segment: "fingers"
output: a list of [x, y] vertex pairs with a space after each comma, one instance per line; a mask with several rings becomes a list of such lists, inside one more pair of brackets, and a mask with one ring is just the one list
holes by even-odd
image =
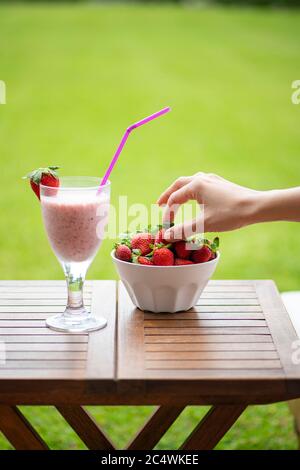
[[202, 212], [197, 219], [190, 220], [182, 224], [175, 225], [175, 226], [165, 231], [164, 236], [165, 240], [168, 241], [185, 240], [190, 237], [196, 234], [200, 233], [204, 233], [204, 220]]
[[191, 196], [190, 191], [190, 183], [189, 183], [171, 194], [167, 201], [167, 205], [164, 211], [163, 218], [163, 223], [168, 223], [173, 222], [173, 221], [178, 210], [180, 206], [190, 200]]
[[174, 191], [176, 191], [185, 185], [189, 183], [192, 179], [192, 177], [184, 177], [184, 176], [179, 178], [161, 194], [157, 201], [158, 205], [166, 204], [169, 198]]

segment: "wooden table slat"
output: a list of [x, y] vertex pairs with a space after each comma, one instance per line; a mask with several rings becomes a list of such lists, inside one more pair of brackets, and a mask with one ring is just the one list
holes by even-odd
[[216, 313], [227, 312], [231, 314], [234, 313], [247, 313], [245, 312], [254, 313], [258, 313], [262, 312], [262, 307], [259, 305], [197, 305], [195, 306], [194, 306], [193, 310], [200, 313], [207, 313], [212, 312]]
[[37, 352], [49, 352], [53, 353], [60, 352], [87, 352], [88, 348], [88, 342], [74, 343], [75, 342], [69, 343], [64, 342], [56, 343], [43, 342], [37, 343], [30, 342], [26, 343], [20, 343], [5, 343], [5, 349], [6, 353], [13, 352], [27, 353], [28, 352], [32, 353]]
[[[9, 361], [29, 361], [27, 360], [36, 361], [64, 361], [68, 360], [77, 361], [77, 360], [86, 361], [87, 355], [87, 351], [57, 351], [53, 350], [47, 351], [39, 351], [35, 349], [29, 351], [7, 351], [5, 359], [6, 361], [6, 365], [9, 366]], [[1, 359], [1, 353], [0, 356]]]
[[[183, 319], [173, 318], [171, 322], [169, 319], [164, 320], [162, 319], [156, 320], [144, 319], [144, 327], [149, 329], [154, 328], [170, 328], [171, 332], [175, 328], [182, 328], [197, 327], [201, 328], [216, 327], [267, 327], [267, 322], [263, 319], [259, 320], [255, 320], [224, 319], [221, 320], [217, 319], [208, 319], [208, 320], [200, 318], [195, 320], [193, 319]], [[0, 319], [0, 327], [5, 325]]]
[[255, 287], [253, 284], [245, 285], [235, 285], [237, 286], [227, 284], [219, 285], [214, 284], [213, 285], [212, 280], [205, 288], [203, 292], [205, 293], [209, 292], [224, 293], [232, 292], [237, 293], [242, 293], [255, 292]]
[[149, 335], [145, 336], [145, 344], [154, 343], [184, 343], [188, 344], [199, 343], [258, 343], [264, 343], [268, 342], [273, 343], [272, 337], [269, 335], [260, 335], [246, 334], [242, 335], [236, 334], [233, 335], [229, 334], [221, 334], [215, 335], [211, 334], [201, 335], [170, 335]]
[[9, 343], [17, 343], [15, 344], [28, 343], [33, 344], [40, 343], [44, 344], [46, 343], [53, 344], [62, 343], [66, 344], [81, 343], [88, 343], [89, 339], [87, 334], [64, 334], [60, 333], [49, 335], [50, 336], [44, 335], [32, 335], [28, 332], [27, 334], [19, 335], [6, 335], [0, 334], [0, 342]]
[[45, 320], [44, 320], [32, 318], [30, 319], [20, 320], [14, 319], [16, 320], [4, 320], [0, 319], [0, 331], [4, 330], [5, 331], [4, 329], [23, 328], [40, 328], [44, 329], [45, 324]]
[[39, 313], [33, 312], [29, 313], [25, 312], [8, 312], [4, 313], [0, 312], [0, 328], [5, 325], [1, 322], [4, 320], [9, 320], [13, 323], [10, 324], [15, 324], [19, 320], [23, 321], [24, 320], [28, 320], [32, 321], [39, 320], [44, 320], [48, 318], [49, 316], [53, 315], [53, 312], [49, 313], [50, 312]]
[[[263, 312], [202, 312], [204, 311], [198, 312], [192, 309], [187, 312], [180, 312], [173, 314], [158, 314], [146, 312], [144, 314], [144, 320], [162, 320], [166, 321], [181, 320], [264, 320], [265, 318]], [[0, 319], [2, 314], [0, 312]]]
[[234, 343], [228, 342], [230, 343], [149, 343], [145, 343], [145, 353], [150, 352], [189, 352], [222, 351], [236, 352], [247, 351], [276, 351], [275, 345], [271, 342], [265, 343]]
[[[34, 294], [38, 292], [42, 293], [54, 293], [67, 292], [67, 287], [65, 282], [59, 281], [54, 285], [48, 285], [46, 281], [42, 281], [42, 283], [37, 286], [31, 284], [27, 285], [28, 281], [23, 281], [24, 285], [9, 285], [3, 286], [4, 281], [0, 281], [1, 282], [0, 289], [0, 295], [3, 293], [12, 293], [10, 292], [19, 293], [34, 293]], [[84, 294], [91, 293], [92, 291], [92, 281], [87, 281], [89, 282], [88, 287], [85, 283], [84, 288]], [[253, 287], [252, 290], [253, 292]]]
[[257, 295], [255, 291], [247, 292], [232, 292], [204, 291], [201, 295], [201, 299], [223, 299], [221, 300], [226, 299], [234, 300], [241, 299], [243, 300], [254, 299], [257, 301]]
[[[0, 292], [0, 305], [8, 305], [4, 302], [8, 301], [21, 300], [25, 300], [27, 301], [32, 300], [36, 301], [41, 300], [43, 301], [46, 300], [51, 303], [53, 300], [58, 301], [63, 304], [65, 304], [67, 299], [67, 294], [66, 290], [64, 291], [58, 292], [54, 290], [49, 292], [42, 291], [42, 292], [37, 291], [33, 292], [17, 292], [13, 291], [9, 292]], [[84, 294], [84, 298], [86, 302], [90, 301], [92, 293], [90, 292]]]
[[86, 365], [86, 360], [72, 360], [74, 359], [66, 360], [48, 360], [40, 359], [42, 360], [35, 359], [37, 360], [10, 360], [6, 361], [5, 365], [0, 364], [0, 377], [2, 370], [35, 369], [47, 370], [54, 369], [85, 369]]
[[230, 327], [228, 326], [220, 328], [216, 327], [196, 327], [192, 328], [182, 327], [183, 328], [174, 326], [173, 328], [153, 327], [152, 328], [146, 327], [144, 328], [145, 336], [160, 335], [213, 335], [270, 335], [270, 330], [266, 327], [242, 327], [238, 326], [234, 327]]
[[[60, 299], [54, 298], [40, 298], [42, 299], [36, 298], [29, 298], [24, 299], [20, 298], [6, 299], [1, 299], [0, 297], [0, 303], [1, 307], [12, 306], [10, 307], [21, 306], [23, 307], [28, 306], [29, 309], [32, 306], [48, 306], [50, 301], [52, 306], [59, 306], [61, 307], [61, 311], [63, 311], [66, 305], [65, 299], [64, 298]], [[90, 298], [88, 298], [86, 302], [87, 305], [90, 306]]]
[[241, 369], [245, 371], [249, 369], [261, 369], [265, 370], [272, 369], [281, 369], [281, 364], [279, 360], [247, 360], [192, 360], [194, 361], [188, 360], [187, 361], [181, 360], [167, 360], [169, 361], [161, 360], [146, 360], [146, 368], [149, 369], [179, 370], [190, 369], [228, 369], [232, 370], [237, 369]]
[[243, 359], [247, 360], [252, 359], [264, 360], [265, 359], [278, 359], [279, 357], [277, 351], [252, 351], [247, 350], [243, 351], [170, 351], [164, 351], [146, 352], [145, 357], [146, 361], [161, 360], [167, 361], [170, 360], [186, 360], [190, 361], [197, 360], [219, 360], [221, 361], [227, 359], [234, 361], [236, 360]]
[[46, 313], [48, 316], [52, 314], [53, 315], [57, 313], [61, 313], [64, 309], [64, 305], [53, 305], [49, 303], [48, 305], [30, 305], [24, 306], [20, 305], [8, 306], [1, 306], [0, 304], [0, 313], [28, 313], [34, 316], [36, 312], [37, 313]]
[[259, 302], [256, 298], [252, 299], [247, 299], [243, 298], [239, 299], [223, 298], [204, 298], [200, 297], [200, 298], [197, 302], [197, 306], [242, 306], [240, 307], [247, 306], [259, 306]]
[[[6, 336], [13, 335], [14, 337], [26, 335], [34, 336], [38, 335], [39, 336], [58, 336], [57, 332], [48, 328], [44, 326], [40, 327], [16, 327], [13, 326], [9, 327], [2, 327], [0, 331], [1, 331], [1, 336]], [[80, 336], [83, 334], [79, 333], [72, 333], [72, 335], [76, 336]]]

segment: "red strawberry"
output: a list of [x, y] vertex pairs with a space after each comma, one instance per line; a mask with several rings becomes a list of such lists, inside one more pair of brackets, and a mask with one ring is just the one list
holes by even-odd
[[187, 265], [194, 264], [193, 261], [185, 259], [179, 258], [175, 258], [175, 260], [174, 264], [177, 265]]
[[192, 259], [194, 262], [195, 263], [202, 263], [206, 262], [210, 260], [213, 253], [211, 249], [206, 245], [203, 245], [201, 248], [192, 252]]
[[161, 266], [169, 266], [174, 264], [174, 254], [168, 248], [162, 247], [164, 248], [159, 248], [154, 251], [153, 257], [153, 261], [154, 265]]
[[131, 240], [131, 245], [132, 249], [139, 249], [141, 255], [146, 255], [152, 251], [151, 247], [149, 245], [153, 243], [153, 239], [151, 234], [146, 232], [142, 233], [138, 233], [133, 236]]
[[138, 259], [138, 263], [144, 265], [153, 265], [153, 262], [148, 258], [144, 256], [139, 256]]
[[158, 244], [164, 243], [162, 244], [167, 244], [167, 242], [164, 238], [165, 229], [163, 228], [161, 228], [161, 230], [160, 228], [156, 234], [155, 238], [155, 242], [153, 243]]
[[115, 251], [115, 256], [119, 259], [123, 261], [131, 261], [132, 254], [130, 249], [127, 245], [121, 244], [122, 245], [118, 245]]
[[173, 246], [178, 257], [179, 258], [184, 259], [188, 259], [190, 256], [193, 250], [187, 249], [187, 242], [185, 241], [177, 241], [179, 242], [175, 242]]
[[[30, 178], [30, 184], [37, 197], [40, 199], [40, 184], [51, 187], [59, 187], [59, 179], [56, 170], [60, 167], [54, 166], [48, 166], [50, 167], [40, 168], [33, 171], [23, 178]], [[51, 194], [53, 194], [53, 190], [52, 192]]]

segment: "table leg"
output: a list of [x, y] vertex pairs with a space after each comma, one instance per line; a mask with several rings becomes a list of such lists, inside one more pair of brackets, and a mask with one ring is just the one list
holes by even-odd
[[208, 412], [181, 446], [180, 450], [210, 450], [214, 448], [221, 439], [236, 421], [245, 409], [246, 405], [215, 405], [217, 406], [212, 406]]
[[[212, 450], [240, 416], [245, 409], [246, 405], [214, 405], [208, 412], [181, 446], [181, 450]], [[47, 445], [23, 415], [18, 408], [14, 406], [0, 405], [0, 429], [12, 445], [18, 450], [44, 450], [49, 449]], [[57, 406], [56, 408], [75, 431], [89, 449], [98, 450], [114, 450], [113, 445], [87, 411], [82, 406]], [[128, 446], [128, 450], [148, 450], [153, 449], [180, 414], [185, 407], [160, 406], [152, 415], [140, 431]]]
[[42, 439], [32, 426], [26, 419], [17, 407], [14, 406], [0, 405], [0, 429], [8, 440], [16, 450], [47, 450], [48, 448], [47, 444]]
[[80, 438], [86, 445], [88, 449], [93, 450], [114, 450], [114, 446], [106, 436], [93, 418], [83, 407], [79, 406], [55, 406], [59, 412], [74, 430]]
[[160, 406], [151, 416], [141, 430], [132, 441], [127, 448], [129, 450], [149, 450], [154, 448], [155, 446], [184, 409], [184, 407], [166, 406]]

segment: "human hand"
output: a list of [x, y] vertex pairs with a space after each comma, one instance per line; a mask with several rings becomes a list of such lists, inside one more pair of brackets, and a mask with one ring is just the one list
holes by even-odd
[[200, 232], [219, 232], [233, 230], [255, 222], [253, 218], [255, 204], [260, 192], [236, 184], [214, 174], [198, 173], [192, 176], [181, 177], [174, 182], [159, 198], [157, 202], [160, 206], [166, 205], [163, 218], [163, 223], [168, 223], [173, 222], [176, 212], [181, 205], [191, 200], [196, 200], [199, 204], [203, 205], [201, 212], [197, 218], [175, 226], [165, 232], [164, 238], [167, 240], [180, 239], [185, 239], [194, 234]]

